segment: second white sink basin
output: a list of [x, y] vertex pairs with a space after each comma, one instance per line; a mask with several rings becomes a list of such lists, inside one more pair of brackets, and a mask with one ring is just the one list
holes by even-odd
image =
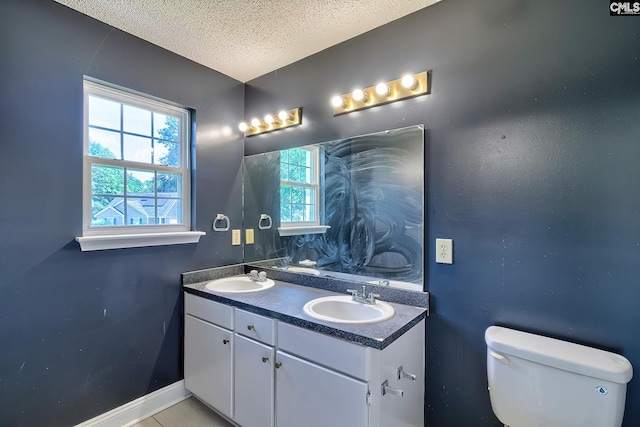
[[316, 319], [338, 323], [353, 324], [375, 323], [389, 319], [394, 315], [395, 311], [391, 305], [382, 301], [378, 301], [374, 304], [366, 304], [354, 301], [351, 296], [331, 296], [313, 299], [304, 305], [303, 309], [306, 314]]
[[274, 286], [275, 282], [271, 279], [267, 279], [264, 281], [255, 281], [245, 276], [232, 276], [211, 281], [206, 284], [206, 288], [210, 290], [221, 292], [241, 293], [242, 292], [254, 292], [264, 290]]

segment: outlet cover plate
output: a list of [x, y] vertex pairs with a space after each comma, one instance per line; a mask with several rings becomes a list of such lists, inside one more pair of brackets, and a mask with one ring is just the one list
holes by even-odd
[[240, 245], [241, 243], [241, 230], [237, 229], [233, 229], [232, 232], [232, 245]]
[[436, 239], [436, 263], [451, 264], [453, 263], [453, 239]]

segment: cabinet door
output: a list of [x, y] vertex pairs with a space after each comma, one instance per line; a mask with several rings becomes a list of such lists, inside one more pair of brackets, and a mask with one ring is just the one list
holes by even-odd
[[232, 417], [232, 332], [188, 315], [185, 315], [184, 364], [185, 387], [203, 401], [227, 416]]
[[235, 377], [235, 398], [234, 420], [243, 427], [273, 427], [274, 395], [274, 349], [270, 347], [236, 334], [234, 346], [235, 361], [234, 365]]
[[276, 426], [281, 427], [366, 427], [368, 422], [367, 391], [367, 384], [363, 382], [322, 367], [282, 352], [278, 350], [276, 368]]

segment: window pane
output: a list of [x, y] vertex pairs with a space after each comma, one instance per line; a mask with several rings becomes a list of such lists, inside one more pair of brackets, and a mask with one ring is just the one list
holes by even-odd
[[156, 220], [156, 224], [182, 224], [182, 202], [178, 199], [166, 199], [158, 198], [157, 201], [157, 208], [158, 216]]
[[289, 154], [289, 150], [282, 150], [280, 151], [281, 157], [281, 163], [285, 163], [288, 162]]
[[303, 156], [304, 160], [303, 163], [307, 168], [311, 168], [312, 166], [313, 156], [311, 151], [307, 150], [303, 150]]
[[179, 144], [167, 141], [159, 140], [154, 140], [154, 164], [158, 164], [166, 166], [179, 167], [180, 163], [180, 155]]
[[151, 140], [150, 138], [141, 137], [129, 135], [124, 135], [124, 160], [127, 160], [140, 162], [151, 163], [151, 155], [152, 151]]
[[151, 136], [151, 112], [143, 109], [134, 107], [127, 105], [123, 105], [123, 130], [126, 132], [134, 133], [147, 136]]
[[316, 220], [315, 215], [315, 206], [313, 205], [305, 205], [305, 221], [314, 221]]
[[291, 203], [291, 187], [289, 186], [282, 186], [281, 189], [281, 203]]
[[155, 216], [155, 198], [142, 198], [132, 197], [127, 199], [127, 210], [125, 218], [125, 225], [142, 225], [149, 224], [149, 218], [153, 219]]
[[309, 167], [305, 167], [304, 169], [305, 175], [302, 181], [308, 184], [311, 184], [313, 181], [312, 169]]
[[124, 168], [120, 167], [99, 165], [93, 164], [91, 174], [92, 180], [91, 184], [92, 194], [101, 195], [124, 195]]
[[91, 213], [92, 217], [91, 222], [91, 226], [104, 226], [123, 225], [124, 214], [123, 203], [123, 198], [119, 197], [105, 197], [93, 196], [91, 202]]
[[177, 117], [158, 113], [154, 113], [154, 137], [170, 141], [177, 142], [180, 140], [180, 119]]
[[304, 203], [314, 205], [315, 203], [315, 191], [311, 188], [305, 188], [304, 191]]
[[292, 186], [291, 189], [291, 202], [301, 204], [305, 202], [305, 193], [304, 188], [300, 187]]
[[297, 222], [304, 221], [304, 206], [300, 204], [295, 204], [291, 206], [291, 214], [292, 218], [291, 221], [295, 221]]
[[181, 197], [181, 174], [163, 173], [157, 173], [157, 191], [159, 197]]
[[287, 181], [289, 180], [288, 175], [289, 177], [288, 170], [288, 164], [284, 163], [281, 163], [280, 170], [280, 177], [281, 181]]
[[291, 216], [291, 205], [287, 204], [282, 204], [281, 207], [281, 221], [284, 222], [288, 222], [292, 221]]
[[131, 169], [127, 169], [127, 196], [142, 196], [155, 197], [155, 171]]
[[115, 159], [122, 159], [121, 154], [120, 133], [118, 132], [109, 131], [93, 128], [89, 128], [89, 139], [88, 154], [92, 156]]
[[89, 105], [88, 109], [89, 113], [89, 125], [108, 128], [116, 130], [120, 130], [120, 116], [121, 108], [120, 110], [121, 103], [111, 101], [91, 95], [89, 97]]

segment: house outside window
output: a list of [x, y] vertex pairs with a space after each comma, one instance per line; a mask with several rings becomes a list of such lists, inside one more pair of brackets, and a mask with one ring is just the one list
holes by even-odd
[[131, 234], [152, 234], [174, 232], [186, 232], [190, 230], [190, 196], [189, 135], [190, 119], [188, 110], [165, 101], [84, 78], [84, 158], [83, 237]]

